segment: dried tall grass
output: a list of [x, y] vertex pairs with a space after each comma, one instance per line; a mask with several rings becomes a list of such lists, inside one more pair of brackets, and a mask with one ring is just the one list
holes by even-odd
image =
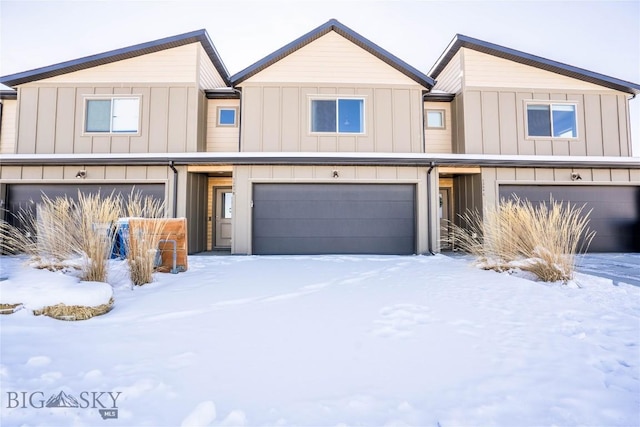
[[461, 217], [462, 225], [451, 225], [458, 246], [465, 251], [475, 255], [479, 264], [485, 268], [503, 271], [516, 267], [531, 272], [544, 281], [552, 282], [557, 281], [567, 282], [573, 278], [576, 255], [585, 251], [596, 233], [588, 229], [590, 211], [584, 213], [584, 208], [554, 200], [535, 206], [530, 202], [515, 198], [514, 200], [502, 201], [497, 208], [485, 209], [482, 216], [477, 212], [467, 212]]
[[13, 215], [13, 225], [4, 220], [0, 224], [0, 246], [5, 253], [24, 253], [30, 255], [32, 263], [41, 268], [47, 268], [53, 270], [62, 268], [63, 261], [78, 253], [78, 236], [73, 217], [73, 212], [76, 207], [74, 201], [66, 197], [53, 199], [43, 196], [42, 203], [23, 208]]
[[155, 260], [159, 242], [162, 237], [162, 233], [166, 225], [165, 210], [164, 203], [149, 196], [143, 197], [139, 192], [135, 193], [131, 192], [125, 204], [127, 216], [138, 219], [130, 220], [129, 237], [127, 244], [127, 259], [130, 269], [130, 277], [133, 284], [139, 286], [152, 282], [155, 269]]
[[74, 209], [74, 221], [79, 231], [79, 244], [83, 257], [82, 280], [106, 282], [108, 261], [113, 247], [115, 236], [113, 225], [119, 218], [121, 210], [121, 198], [112, 193], [106, 197], [99, 193], [95, 194], [84, 194], [79, 191], [77, 205], [78, 209]]

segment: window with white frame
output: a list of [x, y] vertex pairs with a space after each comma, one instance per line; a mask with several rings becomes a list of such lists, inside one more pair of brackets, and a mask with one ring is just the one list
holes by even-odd
[[425, 109], [426, 123], [426, 128], [433, 129], [445, 129], [445, 111], [438, 109]]
[[85, 109], [85, 132], [90, 133], [139, 133], [140, 97], [110, 97], [108, 98], [90, 98], [86, 100]]
[[233, 107], [218, 107], [217, 114], [217, 126], [226, 127], [233, 127], [237, 126], [237, 109]]
[[573, 103], [563, 103], [541, 102], [526, 102], [527, 137], [560, 138], [577, 138], [577, 105]]
[[337, 97], [335, 98], [311, 99], [310, 112], [310, 131], [313, 133], [338, 133], [359, 134], [364, 133], [364, 98], [347, 98]]

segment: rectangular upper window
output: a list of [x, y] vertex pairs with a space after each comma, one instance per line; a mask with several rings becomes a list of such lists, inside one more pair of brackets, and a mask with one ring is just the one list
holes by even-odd
[[548, 103], [530, 102], [526, 104], [527, 116], [527, 137], [557, 138], [577, 138], [577, 116], [576, 112], [577, 108], [576, 104], [562, 103]]
[[140, 98], [136, 97], [113, 97], [111, 98], [94, 98], [86, 100], [85, 109], [85, 131], [89, 133], [138, 133], [139, 129], [139, 110]]
[[311, 99], [310, 116], [310, 131], [313, 133], [339, 133], [360, 134], [364, 133], [364, 99], [360, 98], [334, 98], [330, 99]]
[[426, 127], [430, 129], [445, 129], [445, 110], [433, 110], [429, 109], [425, 110], [426, 120]]
[[217, 126], [228, 127], [233, 127], [237, 126], [237, 109], [232, 107], [218, 107], [217, 114]]

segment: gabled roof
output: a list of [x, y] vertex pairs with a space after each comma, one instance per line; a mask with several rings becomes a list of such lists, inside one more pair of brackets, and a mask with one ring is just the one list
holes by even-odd
[[193, 43], [200, 42], [208, 56], [226, 84], [230, 85], [229, 74], [205, 29], [160, 39], [102, 53], [64, 62], [15, 74], [0, 77], [0, 82], [8, 86], [14, 86], [29, 82], [56, 76], [93, 67], [148, 54]]
[[434, 80], [364, 37], [334, 19], [332, 19], [267, 56], [250, 66], [232, 76], [231, 80], [234, 86], [242, 82], [296, 51], [328, 33], [333, 31], [345, 38], [407, 76], [421, 85], [430, 89], [436, 84]]
[[463, 47], [544, 70], [609, 88], [635, 95], [640, 93], [640, 85], [569, 65], [495, 44], [463, 35], [457, 34], [429, 72], [432, 78], [436, 79], [460, 48]]

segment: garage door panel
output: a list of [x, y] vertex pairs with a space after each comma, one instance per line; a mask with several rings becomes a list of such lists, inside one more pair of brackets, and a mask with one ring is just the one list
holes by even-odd
[[367, 253], [414, 253], [415, 243], [415, 185], [372, 184], [255, 184], [253, 198], [253, 253], [258, 254]]
[[555, 201], [568, 201], [574, 206], [580, 207], [585, 205], [583, 212], [587, 214], [590, 210], [589, 220], [589, 228], [597, 232], [589, 248], [589, 252], [640, 252], [640, 186], [572, 185], [545, 186], [527, 185], [500, 185], [500, 194], [501, 198], [511, 198], [513, 193], [517, 194], [520, 198], [529, 200], [535, 204], [549, 201], [552, 196]]
[[[313, 239], [306, 237], [300, 237], [296, 239], [274, 237], [276, 238], [266, 238], [254, 239], [254, 246], [262, 248], [262, 254], [283, 255], [287, 255], [291, 254], [291, 248], [295, 247], [297, 250], [296, 254], [363, 254], [362, 246], [364, 241], [365, 246], [384, 248], [384, 251], [370, 252], [376, 254], [405, 254], [406, 246], [394, 237], [386, 238], [382, 237], [374, 238], [367, 238], [357, 241], [348, 237], [320, 237]], [[292, 239], [297, 241], [292, 243]]]
[[[140, 192], [142, 196], [150, 196], [158, 200], [164, 200], [165, 196], [164, 184], [156, 183], [143, 183], [139, 184], [79, 184], [75, 185], [61, 184], [11, 184], [7, 185], [7, 209], [10, 213], [17, 214], [22, 209], [28, 209], [32, 206], [42, 201], [43, 194], [52, 200], [57, 198], [66, 196], [74, 200], [78, 199], [78, 190], [84, 194], [94, 194], [109, 195], [113, 192], [115, 194], [121, 194], [125, 197], [133, 192]], [[10, 214], [7, 218], [8, 222], [13, 222], [14, 216]]]

